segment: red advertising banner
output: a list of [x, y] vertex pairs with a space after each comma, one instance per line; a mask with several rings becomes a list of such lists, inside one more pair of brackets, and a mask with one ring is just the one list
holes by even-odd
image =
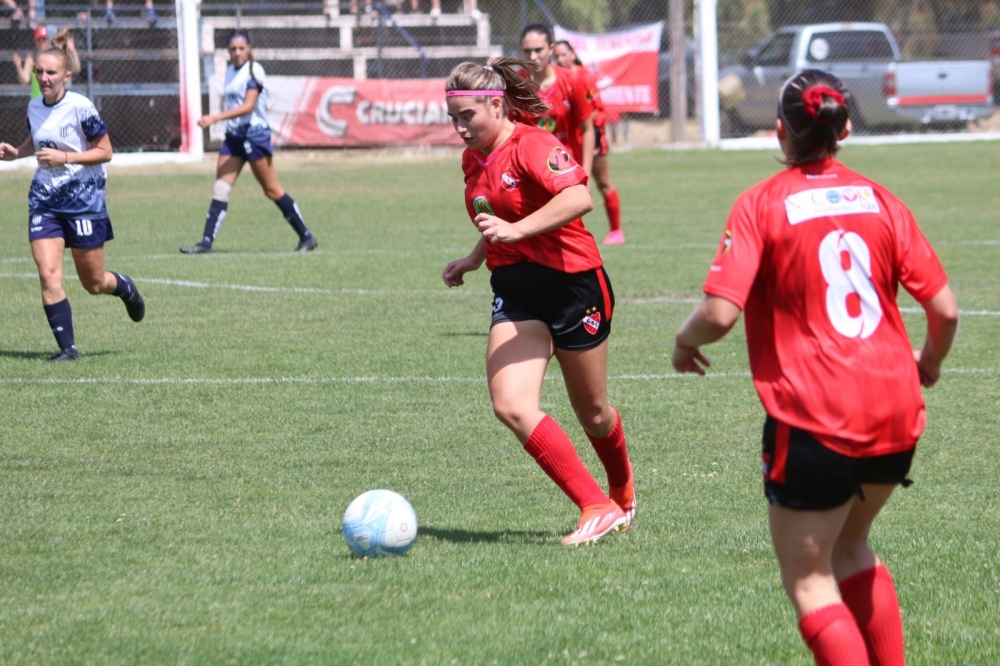
[[272, 127], [274, 144], [281, 146], [308, 147], [365, 147], [431, 145], [463, 145], [453, 128], [447, 113], [443, 79], [361, 80], [346, 78], [269, 76], [267, 80], [268, 90], [268, 117]]
[[658, 113], [658, 58], [662, 35], [663, 21], [614, 32], [599, 34], [573, 32], [558, 25], [554, 28], [555, 40], [564, 40], [570, 43], [585, 66], [592, 68], [597, 76], [602, 99], [607, 111], [612, 117], [623, 112]]

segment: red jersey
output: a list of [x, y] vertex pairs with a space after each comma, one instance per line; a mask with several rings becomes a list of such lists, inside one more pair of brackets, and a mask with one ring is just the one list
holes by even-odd
[[[597, 128], [603, 128], [606, 123], [606, 113], [600, 94], [597, 75], [589, 66], [576, 66], [572, 71], [577, 78], [580, 86], [582, 87], [586, 97], [591, 103], [594, 110], [594, 126]], [[582, 132], [581, 134], [580, 141], [582, 146]]]
[[[549, 88], [539, 91], [540, 96], [550, 108], [545, 114], [532, 118], [519, 114], [514, 117], [516, 121], [535, 125], [554, 134], [558, 140], [568, 148], [575, 161], [582, 163], [582, 123], [594, 114], [594, 107], [578, 77], [571, 70], [555, 65], [551, 65], [555, 73], [555, 81]], [[521, 71], [526, 78], [530, 76], [529, 72]]]
[[912, 348], [895, 300], [899, 283], [921, 304], [935, 295], [948, 283], [945, 271], [908, 209], [886, 189], [830, 158], [802, 167], [786, 169], [744, 192], [736, 201], [704, 288], [705, 293], [726, 298], [744, 309], [750, 363], [755, 387], [769, 416], [812, 434], [828, 447], [844, 455], [864, 458], [912, 449], [925, 425], [925, 408]]
[[[515, 223], [541, 208], [563, 189], [588, 182], [586, 174], [553, 135], [540, 129], [515, 122], [513, 134], [488, 156], [468, 148], [463, 153], [462, 166], [466, 183], [465, 198], [469, 216], [473, 219], [480, 213], [489, 213], [511, 223]], [[577, 273], [601, 267], [602, 260], [594, 238], [586, 229], [580, 217], [561, 227], [514, 243], [486, 243], [486, 265], [489, 270], [523, 261], [528, 261], [568, 273]]]

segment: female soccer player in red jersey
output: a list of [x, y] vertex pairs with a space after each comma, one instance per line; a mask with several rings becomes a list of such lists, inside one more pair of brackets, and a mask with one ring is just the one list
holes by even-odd
[[603, 241], [605, 245], [623, 244], [625, 240], [620, 224], [620, 205], [618, 193], [611, 181], [608, 156], [609, 150], [606, 132], [606, 114], [600, 95], [597, 78], [591, 68], [585, 67], [569, 42], [562, 40], [554, 43], [553, 55], [558, 65], [571, 71], [577, 78], [591, 100], [595, 110], [593, 118], [595, 137], [595, 146], [593, 159], [592, 172], [604, 200], [610, 229]]
[[[842, 81], [824, 71], [806, 70], [787, 81], [780, 96], [776, 129], [787, 168], [744, 192], [736, 201], [704, 287], [706, 297], [677, 331], [672, 363], [677, 371], [702, 374], [709, 363], [698, 348], [726, 335], [743, 309], [753, 382], [767, 414], [763, 437], [764, 481], [772, 539], [786, 591], [797, 611], [800, 632], [819, 664], [904, 664], [902, 624], [893, 579], [868, 544], [869, 528], [898, 483], [905, 486], [914, 450], [927, 418], [920, 387], [934, 386], [956, 333], [959, 312], [944, 269], [907, 207], [883, 187], [836, 161], [837, 144], [849, 134], [851, 98]], [[899, 283], [922, 305], [927, 317], [926, 341], [920, 350], [912, 349], [895, 299]]]
[[582, 166], [589, 178], [593, 164], [595, 141], [593, 120], [594, 110], [593, 100], [589, 97], [586, 89], [572, 72], [552, 63], [553, 41], [550, 29], [542, 24], [533, 24], [524, 28], [521, 34], [521, 46], [524, 57], [531, 64], [523, 71], [539, 86], [539, 94], [548, 108], [532, 118], [522, 115], [514, 118], [527, 124], [532, 122], [554, 134], [569, 150], [574, 159]]
[[[552, 133], [510, 120], [511, 113], [530, 115], [547, 110], [535, 84], [518, 73], [526, 61], [494, 57], [486, 67], [472, 63], [458, 64], [446, 81], [446, 100], [452, 123], [467, 147], [463, 155], [466, 209], [481, 236], [469, 256], [448, 263], [441, 277], [450, 288], [462, 285], [466, 273], [488, 264], [494, 297], [487, 351], [487, 377], [494, 413], [513, 432], [529, 454], [582, 511], [577, 528], [563, 540], [564, 545], [592, 544], [610, 532], [628, 529], [636, 510], [633, 478], [620, 416], [607, 399], [607, 355], [614, 296], [596, 244], [580, 218], [592, 208], [586, 174]], [[604, 466], [610, 488], [607, 496], [581, 461], [572, 442], [558, 423], [540, 409], [541, 389], [547, 366], [553, 356], [558, 360], [574, 412]]]

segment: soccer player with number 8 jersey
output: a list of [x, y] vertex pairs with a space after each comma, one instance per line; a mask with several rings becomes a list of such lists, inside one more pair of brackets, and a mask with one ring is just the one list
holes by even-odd
[[[779, 99], [776, 128], [787, 168], [744, 192], [736, 201], [704, 287], [705, 298], [676, 332], [672, 363], [677, 371], [703, 374], [709, 363], [699, 348], [725, 336], [743, 311], [753, 382], [766, 411], [762, 457], [771, 535], [786, 592], [797, 610], [800, 632], [818, 664], [904, 664], [901, 617], [892, 576], [867, 543], [869, 528], [897, 485], [906, 485], [914, 448], [927, 420], [921, 388], [935, 385], [957, 329], [958, 309], [944, 269], [907, 207], [886, 189], [834, 159], [840, 143], [850, 132], [851, 95], [839, 79], [823, 71], [806, 70], [787, 80]], [[926, 340], [921, 350], [912, 349], [895, 297], [901, 284], [926, 311]]]

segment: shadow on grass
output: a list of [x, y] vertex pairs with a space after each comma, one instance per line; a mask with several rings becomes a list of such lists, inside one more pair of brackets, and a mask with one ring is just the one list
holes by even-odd
[[0, 358], [25, 359], [33, 360], [34, 359], [46, 359], [50, 357], [55, 353], [54, 351], [44, 352], [34, 352], [11, 350], [0, 350]]
[[551, 542], [554, 537], [553, 533], [549, 531], [533, 531], [513, 530], [497, 532], [489, 531], [474, 531], [451, 528], [437, 528], [421, 525], [418, 530], [419, 537], [438, 539], [455, 543], [503, 543], [526, 544], [543, 544]]
[[[59, 350], [45, 351], [30, 351], [8, 350], [0, 350], [0, 358], [36, 360], [46, 360], [55, 354]], [[100, 356], [108, 356], [117, 352], [111, 351], [97, 351], [95, 352], [81, 352], [81, 358]]]

